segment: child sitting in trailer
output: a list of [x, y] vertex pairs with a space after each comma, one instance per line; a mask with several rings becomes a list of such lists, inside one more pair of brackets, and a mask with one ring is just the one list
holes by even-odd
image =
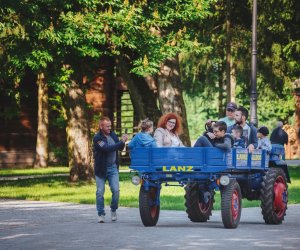
[[151, 135], [151, 134], [153, 131], [153, 122], [147, 118], [143, 120], [140, 123], [141, 132], [137, 133], [132, 139], [128, 145], [128, 148], [131, 150], [136, 147], [157, 147], [156, 141], [154, 139]]
[[235, 125], [232, 130], [232, 134], [234, 141], [233, 147], [236, 148], [246, 148], [247, 142], [246, 144], [246, 139], [243, 135], [243, 128], [239, 125]]
[[272, 148], [271, 142], [270, 141], [268, 137], [269, 131], [267, 127], [265, 126], [263, 126], [259, 128], [257, 132], [258, 142], [258, 149], [263, 149], [267, 151], [267, 153], [270, 153]]

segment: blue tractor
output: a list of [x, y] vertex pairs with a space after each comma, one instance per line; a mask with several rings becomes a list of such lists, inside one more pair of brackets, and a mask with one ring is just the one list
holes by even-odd
[[222, 220], [225, 228], [236, 228], [240, 220], [243, 198], [250, 200], [261, 200], [261, 208], [264, 221], [268, 224], [281, 224], [286, 214], [288, 199], [288, 181], [290, 184], [290, 179], [287, 164], [281, 159], [285, 149], [280, 145], [274, 145], [270, 155], [264, 150], [256, 150], [251, 154], [245, 149], [233, 149], [228, 152], [215, 148], [166, 148], [135, 148], [131, 153], [131, 169], [137, 171], [138, 175], [133, 176], [132, 182], [136, 184], [141, 184], [139, 196], [139, 208], [141, 220], [145, 226], [155, 226], [158, 220], [160, 211], [160, 191], [163, 184], [168, 185], [173, 182], [177, 183], [185, 188], [185, 205], [188, 218], [193, 222], [207, 222], [210, 218], [214, 202], [215, 191], [221, 191], [221, 210]]

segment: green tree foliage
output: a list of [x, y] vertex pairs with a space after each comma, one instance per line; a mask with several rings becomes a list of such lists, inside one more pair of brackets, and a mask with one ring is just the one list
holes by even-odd
[[[199, 21], [207, 12], [209, 0], [146, 1], [113, 0], [100, 1], [90, 0], [58, 1], [54, 0], [12, 1], [2, 1], [1, 12], [6, 14], [1, 27], [1, 31], [5, 53], [4, 60], [7, 66], [5, 70], [12, 73], [12, 77], [22, 78], [27, 67], [37, 74], [45, 73], [46, 78], [56, 91], [64, 96], [66, 112], [68, 121], [67, 127], [69, 143], [69, 155], [87, 155], [83, 168], [75, 159], [68, 159], [75, 166], [72, 180], [83, 179], [86, 173], [90, 173], [86, 161], [89, 157], [87, 151], [82, 154], [73, 150], [83, 148], [75, 144], [81, 140], [75, 139], [71, 136], [76, 129], [81, 128], [74, 134], [78, 135], [82, 132], [82, 145], [86, 145], [84, 141], [88, 141], [89, 135], [85, 118], [77, 112], [84, 113], [84, 93], [80, 90], [83, 76], [91, 76], [97, 68], [98, 58], [103, 55], [114, 57], [124, 57], [129, 64], [131, 72], [142, 76], [151, 75], [158, 72], [161, 63], [168, 58], [173, 57], [186, 48], [196, 48], [200, 46], [193, 39], [193, 32], [188, 30], [186, 25]], [[81, 126], [68, 122], [75, 120], [76, 116], [82, 118]]]
[[[269, 119], [279, 119], [287, 121], [291, 117], [294, 112], [294, 101], [292, 93], [292, 83], [300, 77], [299, 54], [300, 56], [300, 36], [299, 32], [300, 12], [300, 5], [299, 1], [287, 0], [282, 0], [278, 1], [268, 1], [268, 3], [261, 1], [257, 4], [264, 5], [260, 10], [260, 14], [258, 18], [259, 24], [259, 46], [261, 55], [259, 67], [261, 68], [259, 89], [261, 93], [260, 97], [265, 97], [258, 100], [265, 106], [265, 110], [260, 110], [261, 115], [266, 117], [265, 113], [269, 113]], [[265, 100], [264, 104], [262, 102]]]
[[[25, 67], [29, 67], [36, 72], [45, 69], [48, 82], [52, 83], [58, 92], [63, 92], [69, 77], [75, 74], [79, 75], [91, 73], [96, 66], [98, 58], [102, 55], [117, 56], [121, 55], [129, 61], [131, 72], [141, 75], [153, 74], [158, 72], [160, 64], [166, 59], [172, 57], [185, 50], [201, 50], [202, 46], [197, 42], [195, 28], [197, 23], [207, 15], [209, 4], [214, 1], [209, 0], [145, 1], [146, 0], [134, 1], [124, 0], [104, 1], [84, 0], [60, 2], [56, 1], [35, 0], [31, 1], [12, 1], [4, 0], [1, 6], [3, 26], [1, 31], [5, 46], [9, 71], [13, 71], [20, 78]], [[69, 64], [69, 74], [66, 74], [63, 64]]]
[[51, 27], [43, 33], [43, 37], [49, 39], [59, 46], [64, 45], [63, 49], [68, 48], [65, 52], [59, 51], [67, 56], [76, 55], [82, 58], [98, 58], [104, 54], [112, 56], [117, 56], [121, 55], [129, 58], [132, 66], [130, 70], [134, 73], [141, 75], [153, 74], [157, 72], [161, 63], [167, 58], [175, 56], [179, 52], [186, 46], [191, 46], [190, 33], [184, 25], [192, 21], [199, 21], [207, 12], [207, 6], [210, 1], [196, 1], [188, 0], [175, 2], [175, 12], [173, 1], [130, 1], [126, 0], [124, 1], [116, 0], [114, 1], [78, 1], [81, 5], [80, 8], [73, 8], [68, 11], [61, 14], [59, 20], [59, 27], [52, 29]]
[[[295, 79], [299, 78], [299, 33], [300, 5], [298, 1], [292, 0], [282, 0], [278, 1], [258, 1], [258, 71], [257, 89], [258, 93], [258, 114], [259, 124], [267, 124], [272, 128], [277, 119], [288, 121], [294, 111], [294, 103], [291, 84]], [[214, 15], [204, 19], [199, 25], [198, 40], [208, 49], [199, 54], [192, 52], [181, 55], [181, 64], [183, 80], [188, 98], [201, 98], [204, 102], [202, 106], [207, 108], [205, 118], [209, 117], [211, 113], [218, 106], [212, 101], [218, 98], [215, 92], [226, 91], [218, 81], [225, 81], [225, 70], [226, 56], [225, 51], [226, 33], [225, 29], [226, 9], [228, 2], [224, 0], [212, 5], [210, 11]], [[231, 49], [233, 64], [235, 68], [237, 81], [236, 96], [237, 103], [249, 108], [249, 104], [251, 60], [251, 37], [252, 1], [230, 1], [231, 41]], [[217, 119], [217, 115], [211, 118]], [[205, 119], [200, 122], [204, 123]]]
[[[0, 74], [0, 86], [1, 98], [4, 104], [5, 102], [12, 103], [9, 106], [1, 105], [0, 112], [0, 116], [8, 120], [14, 119], [19, 114], [20, 100], [20, 96], [17, 90], [20, 79], [20, 77], [16, 77], [15, 73], [17, 70], [15, 66], [9, 61], [10, 55], [10, 47], [7, 45], [14, 46], [11, 37], [24, 37], [25, 32], [23, 27], [14, 19], [14, 15], [13, 11], [4, 8], [0, 8], [0, 63], [1, 67]], [[8, 86], [4, 83], [8, 83], [11, 78], [10, 84]]]
[[[0, 87], [13, 98], [17, 99], [16, 83], [22, 78], [27, 67], [37, 73], [44, 71], [48, 80], [59, 94], [63, 94], [73, 79], [79, 82], [83, 75], [92, 75], [97, 66], [97, 59], [103, 55], [122, 57], [126, 61], [131, 72], [143, 76], [156, 74], [160, 66], [167, 58], [171, 58], [180, 53], [182, 78], [188, 96], [187, 101], [196, 110], [191, 117], [198, 112], [203, 119], [210, 117], [217, 118], [218, 98], [215, 93], [220, 93], [220, 98], [225, 102], [224, 89], [225, 84], [226, 29], [225, 25], [227, 12], [230, 6], [231, 36], [231, 49], [233, 64], [236, 70], [237, 86], [237, 103], [249, 107], [252, 1], [248, 0], [237, 1], [191, 0], [162, 1], [132, 0], [70, 0], [66, 1], [48, 0], [16, 1], [2, 0], [0, 10], [0, 37], [1, 41], [0, 58], [3, 69], [0, 74], [1, 81], [7, 84]], [[258, 89], [259, 93], [258, 110], [260, 122], [279, 118], [287, 120], [293, 111], [290, 83], [299, 77], [300, 68], [299, 63], [299, 3], [295, 0], [258, 1]], [[189, 124], [195, 124], [195, 116]], [[195, 103], [203, 108], [195, 108]], [[192, 98], [202, 99], [194, 102]], [[51, 100], [59, 100], [54, 96]], [[8, 85], [8, 78], [12, 84]], [[188, 110], [188, 115], [192, 112]]]

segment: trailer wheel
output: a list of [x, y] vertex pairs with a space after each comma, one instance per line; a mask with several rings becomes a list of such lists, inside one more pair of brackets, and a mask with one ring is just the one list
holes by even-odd
[[186, 193], [185, 194], [185, 201], [186, 211], [188, 215], [188, 218], [193, 222], [207, 222], [207, 221], [211, 215], [211, 212], [213, 208], [214, 198], [214, 191], [209, 192], [210, 194], [206, 203], [200, 201], [200, 196], [201, 196], [199, 188], [197, 184], [198, 183], [188, 183], [185, 188]]
[[238, 225], [240, 220], [242, 205], [241, 194], [241, 190], [239, 184], [236, 180], [231, 180], [229, 184], [226, 186], [224, 186], [221, 192], [221, 210], [222, 220], [225, 228], [237, 228]]
[[286, 177], [284, 171], [280, 168], [270, 168], [269, 170], [263, 178], [263, 181], [261, 191], [261, 206], [262, 210], [263, 218], [266, 224], [281, 224], [286, 214], [288, 199], [288, 187]]
[[149, 191], [145, 191], [143, 186], [141, 186], [139, 196], [139, 204], [140, 216], [144, 226], [155, 226], [157, 223], [159, 217], [160, 207], [160, 206], [156, 204], [157, 196], [157, 188], [153, 187], [150, 187]]

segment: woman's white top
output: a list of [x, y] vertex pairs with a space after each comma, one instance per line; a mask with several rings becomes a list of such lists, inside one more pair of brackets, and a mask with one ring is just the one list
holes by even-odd
[[166, 129], [162, 128], [157, 128], [154, 133], [154, 138], [156, 141], [158, 147], [184, 147], [184, 146], [178, 135], [175, 134], [171, 132]]

